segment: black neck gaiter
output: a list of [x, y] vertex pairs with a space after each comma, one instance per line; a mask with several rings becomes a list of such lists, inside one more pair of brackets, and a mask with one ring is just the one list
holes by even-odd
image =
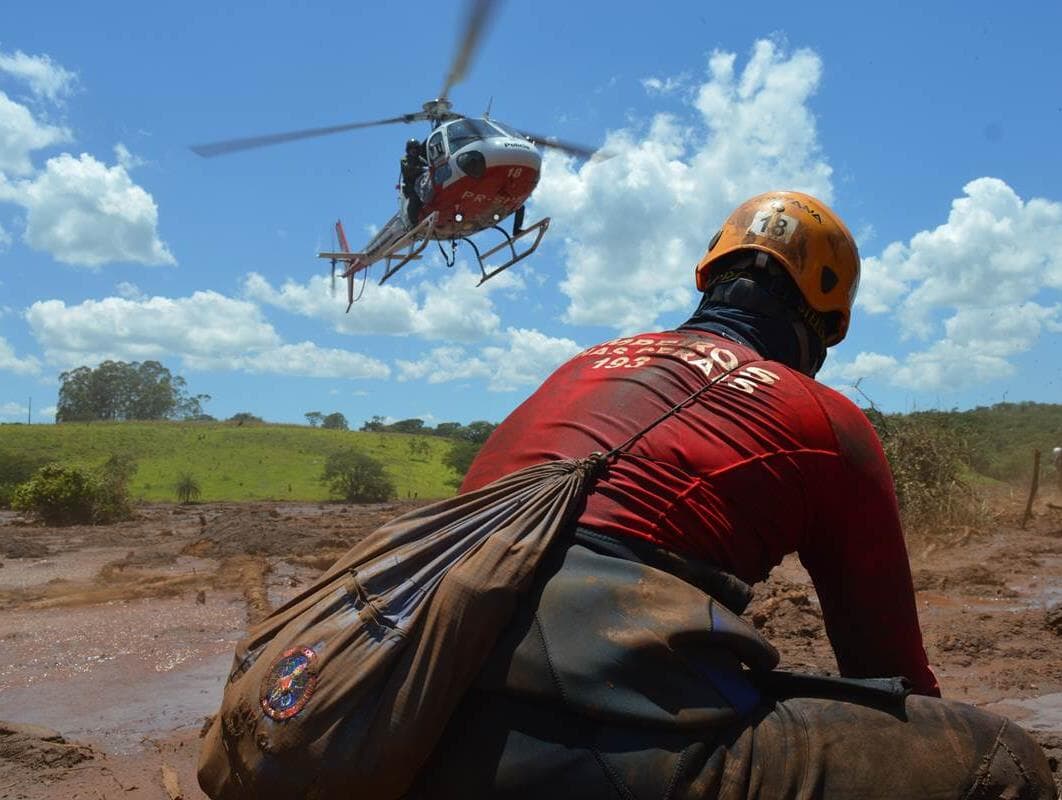
[[[711, 332], [752, 348], [766, 359], [778, 361], [813, 377], [820, 367], [825, 357], [825, 348], [820, 339], [801, 322], [769, 315], [713, 300], [705, 294], [692, 317], [679, 327]], [[802, 326], [805, 340], [803, 348], [796, 325]]]

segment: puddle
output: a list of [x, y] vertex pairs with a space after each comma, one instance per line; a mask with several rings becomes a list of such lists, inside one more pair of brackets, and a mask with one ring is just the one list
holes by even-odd
[[1006, 699], [984, 706], [987, 710], [1002, 714], [1020, 722], [1021, 726], [1029, 730], [1054, 731], [1062, 730], [1062, 692], [1023, 699]]
[[203, 717], [217, 710], [224, 678], [231, 664], [233, 645], [247, 622], [244, 602], [237, 593], [208, 593], [206, 604], [197, 604], [193, 594], [185, 597], [118, 602], [82, 608], [35, 611], [8, 611], [0, 616], [0, 719], [49, 726], [72, 738], [99, 743], [112, 752], [137, 750], [143, 738], [202, 723]]
[[1021, 597], [1005, 597], [950, 595], [934, 591], [920, 591], [916, 593], [919, 615], [932, 615], [935, 611], [948, 612], [955, 610], [983, 613], [1018, 612], [1037, 607], [1040, 602]]
[[1023, 598], [1028, 598], [1029, 607], [1048, 609], [1062, 605], [1062, 582], [1057, 578], [1062, 572], [1062, 555], [1051, 553], [1039, 554], [1040, 563], [1036, 574], [1023, 581], [1012, 583], [1010, 587], [1021, 594]]
[[216, 712], [219, 707], [225, 678], [232, 663], [231, 644], [226, 644], [225, 651], [181, 668], [153, 674], [129, 674], [121, 663], [101, 661], [92, 672], [73, 679], [0, 692], [0, 718], [45, 726], [59, 731], [71, 740], [96, 744], [114, 754], [131, 753], [143, 748], [145, 740], [189, 727], [198, 728], [205, 717]]
[[124, 558], [131, 548], [125, 547], [107, 547], [103, 548], [87, 548], [83, 550], [55, 553], [43, 558], [16, 558], [3, 560], [4, 567], [0, 571], [0, 590], [17, 590], [46, 584], [53, 580], [60, 579], [72, 581], [91, 581], [105, 564]]

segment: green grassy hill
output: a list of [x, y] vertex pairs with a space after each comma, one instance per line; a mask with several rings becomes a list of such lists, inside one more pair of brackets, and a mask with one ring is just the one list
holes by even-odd
[[1041, 468], [1049, 473], [1051, 449], [1062, 444], [1062, 405], [1027, 402], [1016, 403], [1002, 403], [965, 411], [926, 411], [903, 415], [888, 415], [887, 419], [898, 418], [948, 430], [957, 435], [964, 447], [964, 459], [972, 470], [981, 475], [1004, 481], [1025, 483], [1031, 478], [1033, 451], [1039, 449], [1042, 455]]
[[[436, 499], [454, 494], [455, 472], [441, 462], [454, 443], [442, 437], [389, 433], [369, 433], [327, 430], [294, 425], [168, 422], [125, 422], [117, 423], [66, 423], [58, 425], [0, 425], [0, 457], [11, 452], [44, 461], [56, 461], [96, 466], [115, 454], [130, 455], [139, 466], [130, 489], [135, 500], [176, 501], [174, 486], [182, 472], [195, 476], [202, 490], [201, 501], [286, 500], [326, 500], [329, 494], [319, 480], [325, 459], [334, 451], [352, 447], [382, 461], [396, 486], [399, 498]], [[427, 451], [413, 454], [411, 443], [425, 443]]]

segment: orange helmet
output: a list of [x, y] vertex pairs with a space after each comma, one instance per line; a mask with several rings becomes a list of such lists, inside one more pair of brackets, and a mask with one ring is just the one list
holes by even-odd
[[832, 347], [845, 337], [859, 280], [860, 264], [856, 243], [846, 226], [824, 203], [809, 195], [793, 191], [774, 191], [752, 197], [733, 211], [713, 238], [706, 253], [696, 267], [697, 290], [705, 291], [711, 282], [714, 266], [725, 255], [741, 249], [759, 250], [773, 255], [789, 273], [809, 307], [830, 319], [825, 344]]

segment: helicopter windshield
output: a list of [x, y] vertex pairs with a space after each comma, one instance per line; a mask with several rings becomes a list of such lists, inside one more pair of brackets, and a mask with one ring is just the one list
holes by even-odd
[[485, 120], [465, 118], [454, 122], [447, 126], [446, 131], [449, 142], [450, 154], [454, 153], [473, 142], [483, 139], [499, 137], [505, 135]]
[[491, 119], [490, 124], [499, 129], [504, 135], [521, 140], [526, 140], [527, 138], [523, 133], [502, 123]]

